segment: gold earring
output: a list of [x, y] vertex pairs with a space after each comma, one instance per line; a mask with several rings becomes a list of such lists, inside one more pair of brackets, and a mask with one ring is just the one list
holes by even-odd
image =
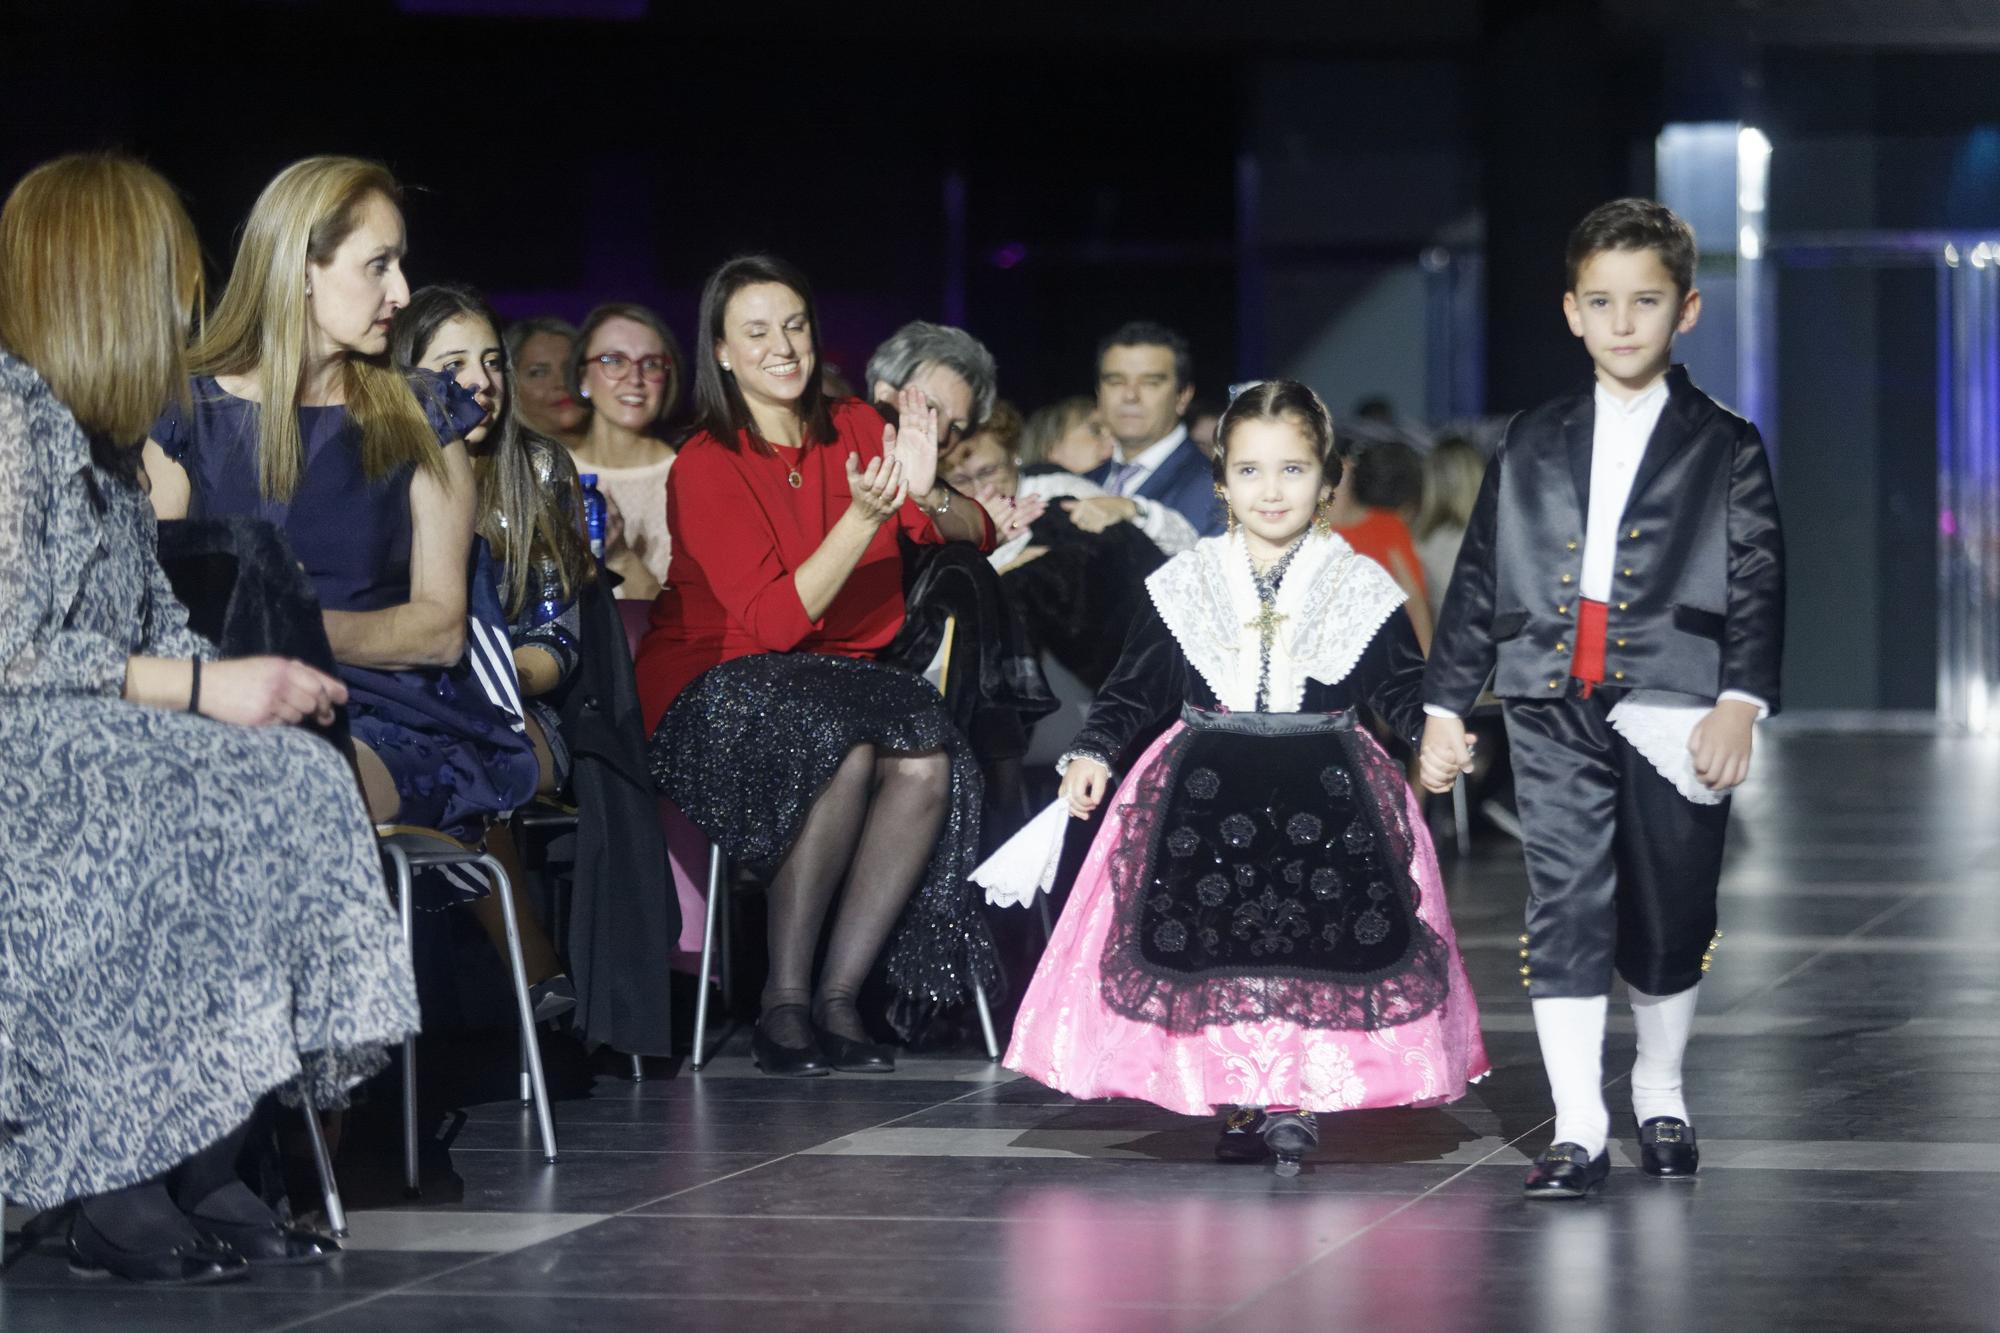
[[1220, 482], [1214, 484], [1213, 489], [1215, 496], [1224, 505], [1226, 521], [1226, 535], [1233, 534], [1236, 527], [1236, 519], [1225, 490]]
[[1322, 535], [1331, 535], [1333, 529], [1330, 519], [1330, 512], [1331, 496], [1321, 498], [1316, 508], [1312, 527]]

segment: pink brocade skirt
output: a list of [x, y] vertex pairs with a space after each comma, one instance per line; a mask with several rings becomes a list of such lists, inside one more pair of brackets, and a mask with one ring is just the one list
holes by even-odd
[[1182, 1114], [1206, 1114], [1221, 1106], [1296, 1106], [1319, 1112], [1452, 1102], [1490, 1068], [1479, 1032], [1477, 1007], [1457, 948], [1435, 855], [1415, 793], [1405, 792], [1413, 855], [1409, 876], [1421, 895], [1417, 914], [1448, 946], [1448, 989], [1445, 1002], [1418, 1020], [1373, 1030], [1326, 1030], [1279, 1019], [1208, 1027], [1184, 1034], [1128, 1018], [1110, 1009], [1101, 998], [1101, 967], [1118, 907], [1107, 860], [1117, 849], [1123, 810], [1142, 785], [1135, 779], [1153, 765], [1181, 727], [1177, 724], [1146, 752], [1112, 804], [1018, 1012], [1005, 1066], [1076, 1098], [1134, 1097]]

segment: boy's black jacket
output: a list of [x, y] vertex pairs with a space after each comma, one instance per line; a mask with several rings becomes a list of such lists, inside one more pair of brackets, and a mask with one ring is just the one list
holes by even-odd
[[[1618, 530], [1606, 647], [1606, 686], [1670, 692], [1710, 701], [1727, 689], [1751, 694], [1778, 711], [1783, 634], [1784, 556], [1776, 496], [1761, 438], [1753, 425], [1717, 405], [1676, 365], [1668, 375], [1669, 398], [1644, 453]], [[1487, 471], [1440, 614], [1425, 678], [1425, 701], [1465, 716], [1493, 673], [1495, 694], [1510, 699], [1557, 698], [1566, 692], [1577, 617], [1594, 432], [1593, 383], [1515, 417]]]

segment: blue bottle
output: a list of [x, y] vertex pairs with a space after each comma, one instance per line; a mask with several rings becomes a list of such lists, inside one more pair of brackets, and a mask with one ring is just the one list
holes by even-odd
[[583, 495], [588, 543], [593, 556], [600, 562], [604, 560], [606, 547], [607, 515], [606, 501], [597, 487], [597, 474], [587, 473], [580, 476]]

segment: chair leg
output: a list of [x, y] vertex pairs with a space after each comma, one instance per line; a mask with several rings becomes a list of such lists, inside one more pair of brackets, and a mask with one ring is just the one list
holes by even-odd
[[1459, 857], [1468, 857], [1471, 853], [1471, 831], [1469, 813], [1469, 801], [1466, 780], [1462, 774], [1453, 784], [1451, 795], [1456, 845]]
[[723, 859], [720, 847], [712, 844], [710, 854], [704, 934], [698, 986], [698, 995], [690, 1069], [698, 1072], [706, 1063], [705, 1045], [707, 1022], [710, 1003], [709, 984], [716, 940], [723, 870]]
[[631, 1073], [631, 1081], [635, 1083], [641, 1083], [645, 1081], [645, 1072], [642, 1057], [636, 1053], [629, 1056]]
[[519, 927], [508, 877], [503, 867], [490, 854], [481, 856], [477, 863], [485, 870], [501, 904], [508, 945], [509, 963], [514, 984], [524, 1052], [545, 1161], [553, 1163], [558, 1160], [557, 1143], [535, 1028], [520, 942]]
[[518, 1092], [521, 1104], [525, 1106], [532, 1104], [532, 1082], [529, 1070], [529, 1042], [527, 1033], [523, 1032], [520, 1036], [519, 1047], [519, 1063], [520, 1067]]
[[321, 1185], [329, 1232], [336, 1239], [347, 1238], [349, 1230], [319, 1112], [302, 1079], [299, 1086], [302, 1109], [315, 1166]]
[[989, 1059], [996, 1062], [1000, 1059], [1001, 1055], [987, 997], [982, 984], [974, 976], [971, 980], [974, 999]]
[[[402, 1054], [402, 1126], [405, 1191], [414, 1198], [420, 1193], [417, 1133], [418, 1123], [416, 1040], [414, 1033], [404, 1039]], [[408, 858], [400, 848], [391, 845], [384, 848], [394, 871], [396, 897], [406, 949], [413, 948], [413, 879]]]

